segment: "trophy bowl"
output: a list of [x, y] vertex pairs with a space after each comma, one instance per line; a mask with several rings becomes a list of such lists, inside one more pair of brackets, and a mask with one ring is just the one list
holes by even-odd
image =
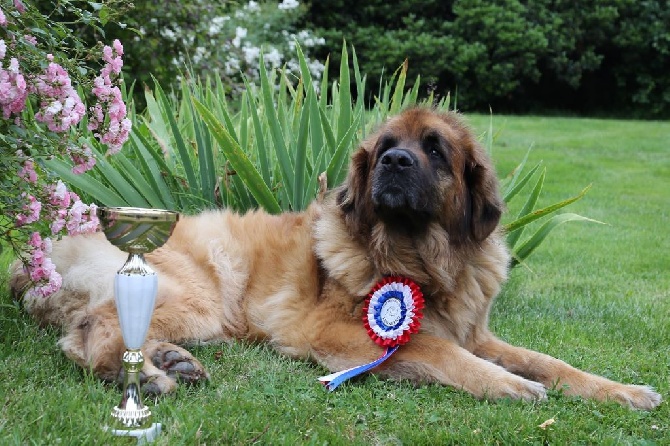
[[178, 219], [178, 212], [156, 209], [147, 209], [132, 207], [107, 207], [99, 208], [97, 214], [103, 231], [110, 242], [124, 251], [130, 253], [148, 253], [162, 246], [170, 236]]

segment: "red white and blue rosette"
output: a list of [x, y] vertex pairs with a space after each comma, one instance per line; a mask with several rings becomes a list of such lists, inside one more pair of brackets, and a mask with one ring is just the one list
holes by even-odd
[[385, 353], [379, 358], [373, 362], [318, 378], [331, 392], [343, 382], [353, 377], [372, 369], [386, 360], [402, 345], [408, 342], [411, 334], [418, 332], [424, 306], [424, 298], [419, 286], [410, 279], [397, 276], [388, 276], [377, 283], [370, 292], [363, 308], [363, 324], [370, 338], [381, 347], [386, 347]]

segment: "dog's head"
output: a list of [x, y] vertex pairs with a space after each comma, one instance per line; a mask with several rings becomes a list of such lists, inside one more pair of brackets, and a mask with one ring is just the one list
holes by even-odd
[[482, 241], [493, 231], [499, 222], [503, 206], [498, 191], [498, 183], [490, 159], [467, 128], [454, 113], [440, 113], [427, 108], [413, 108], [389, 120], [354, 153], [347, 180], [338, 193], [337, 201], [351, 230], [364, 237], [375, 223], [382, 222], [390, 229], [419, 235], [430, 223], [437, 222], [448, 232], [450, 242], [457, 244], [469, 241]]

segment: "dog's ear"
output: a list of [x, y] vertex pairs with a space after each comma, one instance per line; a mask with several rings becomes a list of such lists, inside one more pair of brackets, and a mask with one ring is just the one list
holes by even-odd
[[370, 154], [363, 145], [352, 156], [349, 170], [346, 181], [337, 190], [336, 202], [344, 214], [345, 220], [348, 227], [352, 234], [358, 234], [363, 235], [367, 233], [371, 225], [372, 214], [369, 203], [368, 190], [368, 183], [370, 160]]
[[504, 204], [499, 194], [497, 176], [488, 156], [478, 144], [474, 144], [470, 156], [466, 161], [464, 176], [466, 186], [469, 194], [470, 208], [470, 227], [472, 238], [479, 242], [487, 238], [499, 223], [504, 208]]

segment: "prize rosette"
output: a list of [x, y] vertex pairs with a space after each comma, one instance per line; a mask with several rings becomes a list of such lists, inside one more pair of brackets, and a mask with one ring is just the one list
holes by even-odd
[[390, 276], [383, 279], [375, 285], [369, 294], [363, 308], [363, 325], [371, 339], [381, 347], [386, 347], [385, 353], [379, 358], [372, 362], [318, 378], [328, 390], [333, 391], [343, 382], [376, 367], [387, 359], [402, 345], [408, 342], [411, 334], [418, 332], [424, 306], [424, 298], [419, 286], [410, 279], [396, 276]]
[[424, 304], [423, 295], [418, 285], [409, 279], [391, 276], [377, 283], [370, 293], [363, 309], [363, 321], [368, 334], [374, 342], [383, 347], [393, 347], [405, 344], [409, 341], [411, 334], [418, 332], [420, 325], [420, 320], [423, 316], [422, 311]]

